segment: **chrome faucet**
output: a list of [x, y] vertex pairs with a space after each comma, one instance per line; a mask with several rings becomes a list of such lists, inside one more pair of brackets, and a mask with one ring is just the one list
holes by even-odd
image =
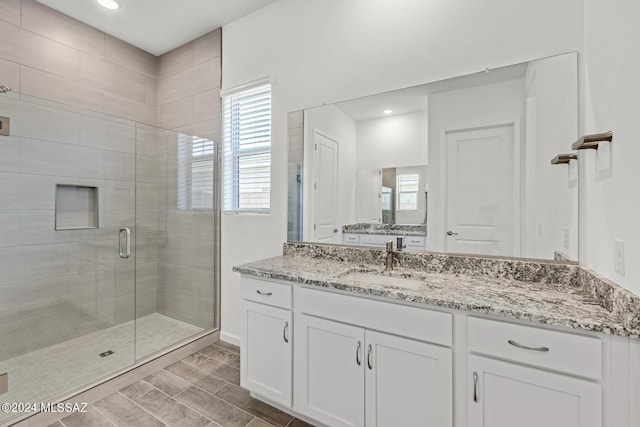
[[393, 269], [394, 254], [393, 245], [393, 240], [391, 240], [386, 243], [386, 267], [384, 271], [392, 271]]

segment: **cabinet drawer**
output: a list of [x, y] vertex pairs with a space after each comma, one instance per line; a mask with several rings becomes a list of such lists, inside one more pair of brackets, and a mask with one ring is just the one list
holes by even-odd
[[525, 364], [547, 368], [599, 380], [602, 375], [602, 345], [601, 340], [595, 337], [590, 337], [490, 320], [471, 317], [468, 320], [468, 339], [470, 351], [498, 357]]
[[305, 288], [298, 290], [298, 298], [296, 302], [296, 311], [307, 314], [384, 332], [450, 347], [452, 343], [452, 314], [403, 305], [390, 302], [377, 301], [361, 297]]
[[425, 238], [421, 236], [405, 236], [404, 239], [404, 244], [405, 244], [407, 248], [415, 247], [424, 248], [425, 244]]
[[274, 306], [288, 309], [292, 309], [292, 289], [290, 285], [266, 281], [250, 279], [245, 279], [242, 288], [242, 298], [246, 300], [262, 303]]
[[356, 234], [343, 234], [343, 243], [348, 244], [355, 244], [355, 245], [359, 244], [360, 238], [360, 236]]

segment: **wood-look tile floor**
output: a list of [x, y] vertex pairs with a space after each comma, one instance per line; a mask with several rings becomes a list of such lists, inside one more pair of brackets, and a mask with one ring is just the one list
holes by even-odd
[[136, 427], [159, 426], [184, 427], [198, 426], [205, 427], [221, 426], [226, 427], [266, 427], [270, 426], [287, 427], [303, 427], [309, 424], [251, 397], [248, 391], [239, 386], [240, 376], [239, 348], [223, 342], [218, 342], [175, 363], [89, 406], [87, 413], [75, 413], [51, 425], [57, 427], [115, 427]]

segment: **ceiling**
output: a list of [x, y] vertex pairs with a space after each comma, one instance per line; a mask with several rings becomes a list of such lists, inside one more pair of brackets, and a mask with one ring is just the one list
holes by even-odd
[[41, 3], [157, 56], [167, 52], [217, 28], [229, 23], [262, 7], [276, 0], [118, 0], [120, 8], [116, 10], [109, 10], [99, 5], [96, 0], [36, 0]]
[[355, 99], [334, 104], [354, 121], [368, 120], [388, 116], [382, 112], [388, 108], [394, 112], [390, 115], [404, 114], [427, 110], [428, 104], [428, 94], [461, 89], [500, 82], [524, 77], [528, 64], [524, 63], [495, 69], [488, 72], [481, 72], [444, 80]]

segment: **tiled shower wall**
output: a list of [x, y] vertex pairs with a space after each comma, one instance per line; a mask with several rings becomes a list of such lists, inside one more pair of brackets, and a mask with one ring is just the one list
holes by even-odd
[[[173, 275], [159, 262], [160, 252], [175, 265], [191, 269], [190, 279], [213, 295], [212, 263], [213, 212], [189, 212], [190, 231], [174, 226], [180, 215], [167, 213], [175, 196], [168, 191], [176, 159], [170, 148], [180, 138], [174, 133], [155, 129], [160, 114], [168, 121], [159, 126], [197, 132], [218, 138], [219, 109], [219, 32], [193, 42], [192, 67], [182, 67], [183, 61], [174, 61], [159, 74], [160, 59], [31, 0], [1, 0], [0, 5], [0, 83], [11, 86], [15, 92], [0, 96], [0, 114], [12, 116], [12, 136], [0, 139], [0, 281], [0, 359], [18, 355], [67, 339], [132, 319], [136, 312], [140, 316], [156, 311], [210, 327], [212, 322], [194, 317], [195, 304], [182, 302], [174, 307], [166, 304], [169, 287], [184, 288], [181, 294], [197, 295], [185, 277]], [[54, 184], [99, 186], [101, 229], [58, 232], [53, 230]], [[120, 225], [134, 224], [137, 202], [137, 272], [132, 262], [117, 260], [117, 231]], [[179, 96], [166, 92], [158, 99], [159, 80], [168, 81], [182, 79]], [[186, 259], [166, 257], [168, 248], [178, 246]], [[206, 74], [205, 67], [213, 71], [215, 84], [207, 84]], [[115, 118], [121, 117], [153, 126], [135, 126], [132, 122]]]
[[[158, 312], [209, 329], [213, 324], [214, 295], [212, 286], [213, 280], [214, 240], [214, 209], [192, 209], [184, 202], [186, 182], [192, 178], [180, 173], [180, 166], [185, 166], [186, 148], [173, 138], [167, 146], [167, 184], [166, 227], [167, 239], [159, 247], [159, 277], [157, 305]], [[158, 122], [161, 127], [217, 141], [220, 134], [220, 81], [221, 31], [218, 29], [161, 56], [159, 61], [158, 80]]]

